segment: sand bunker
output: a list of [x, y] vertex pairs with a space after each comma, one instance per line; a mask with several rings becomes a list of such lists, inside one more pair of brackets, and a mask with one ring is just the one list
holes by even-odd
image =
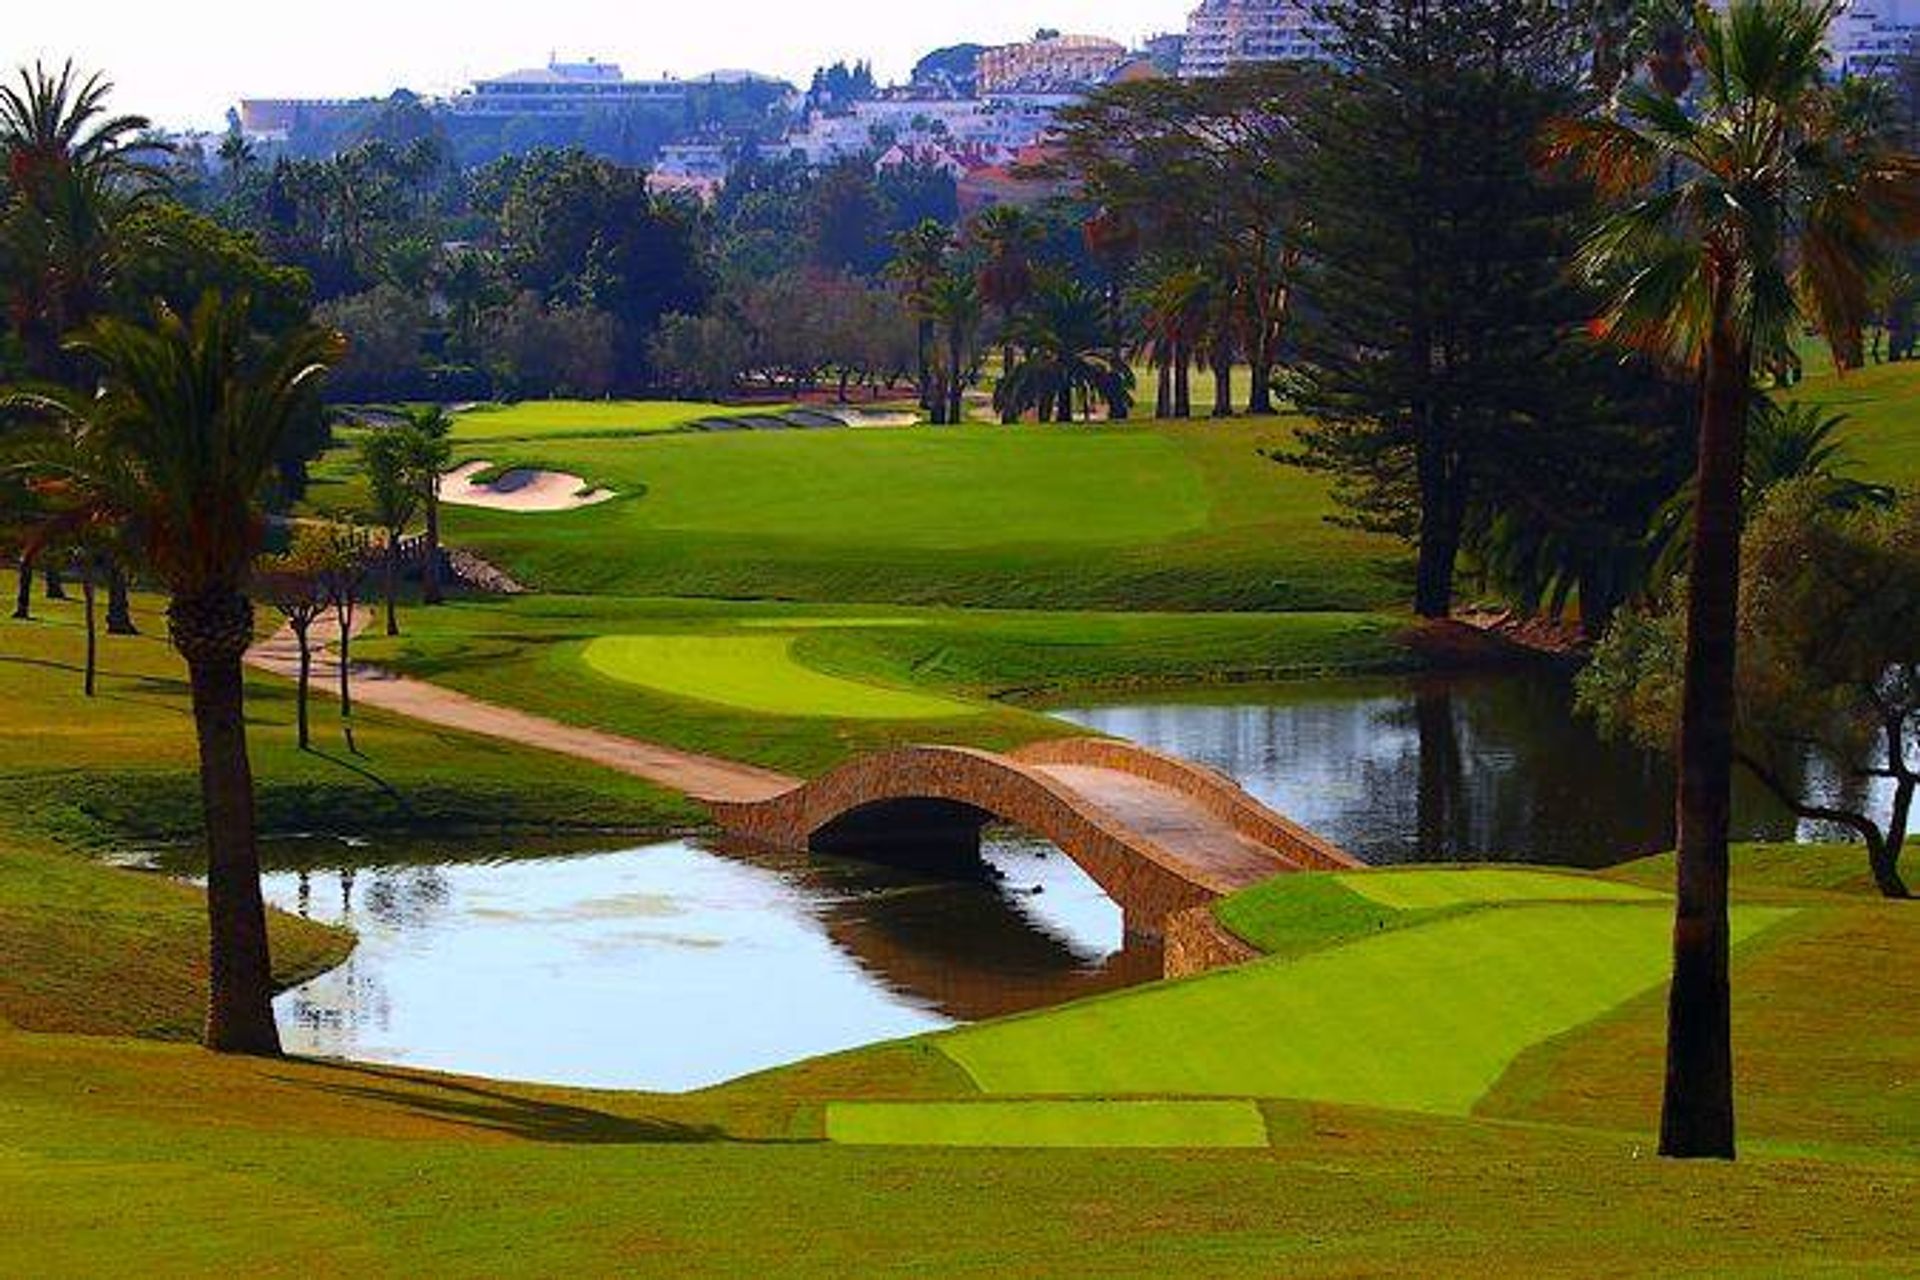
[[866, 410], [842, 408], [835, 408], [829, 412], [850, 427], [906, 427], [916, 425], [921, 421], [921, 415], [911, 411]]
[[440, 482], [440, 499], [446, 503], [517, 512], [546, 512], [570, 510], [606, 501], [616, 496], [612, 490], [588, 487], [581, 477], [567, 473], [529, 468], [512, 468], [485, 482], [475, 480], [493, 465], [483, 460], [465, 463], [445, 475]]

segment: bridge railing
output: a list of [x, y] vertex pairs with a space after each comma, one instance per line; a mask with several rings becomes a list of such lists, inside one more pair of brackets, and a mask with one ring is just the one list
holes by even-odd
[[1346, 870], [1364, 865], [1345, 850], [1272, 810], [1219, 771], [1118, 739], [1075, 737], [1047, 740], [1027, 745], [1011, 753], [1013, 759], [1032, 764], [1084, 765], [1128, 773], [1180, 792], [1244, 835], [1272, 849], [1305, 870]]

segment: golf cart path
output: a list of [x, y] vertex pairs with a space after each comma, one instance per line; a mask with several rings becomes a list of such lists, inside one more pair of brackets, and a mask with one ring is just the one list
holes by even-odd
[[[765, 800], [799, 786], [799, 780], [770, 770], [569, 724], [479, 699], [435, 684], [398, 675], [377, 667], [356, 663], [352, 667], [352, 695], [356, 705], [373, 707], [439, 726], [584, 759], [671, 789], [703, 802], [750, 803]], [[248, 664], [291, 680], [299, 675], [298, 645], [290, 630], [284, 628], [248, 651]], [[333, 688], [338, 675], [337, 628], [329, 617], [313, 624], [312, 689], [322, 697]], [[353, 631], [357, 634], [369, 623], [371, 610], [357, 612]]]

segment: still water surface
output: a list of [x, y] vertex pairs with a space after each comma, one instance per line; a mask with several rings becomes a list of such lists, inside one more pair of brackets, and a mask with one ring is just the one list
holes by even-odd
[[318, 919], [352, 924], [360, 942], [346, 964], [283, 995], [276, 1005], [288, 1051], [583, 1086], [685, 1089], [819, 1053], [1043, 1005], [1158, 976], [1159, 955], [1136, 942], [1123, 950], [1120, 913], [1072, 863], [1044, 845], [1011, 837], [991, 842], [989, 861], [1005, 879], [935, 883], [856, 862], [749, 856], [682, 840], [615, 852], [491, 862], [436, 861], [432, 850], [332, 846], [273, 851], [304, 869], [272, 872], [264, 882], [271, 903]]
[[[750, 854], [700, 842], [674, 841], [614, 852], [477, 861], [473, 848], [356, 847], [317, 838], [269, 852], [281, 867], [266, 883], [275, 904], [325, 920], [351, 922], [362, 941], [346, 965], [282, 996], [277, 1007], [290, 1050], [510, 1078], [607, 1087], [689, 1089], [806, 1056], [1053, 1003], [1159, 976], [1160, 955], [1137, 942], [1124, 943], [1119, 912], [1067, 858], [1037, 842], [1006, 834], [989, 840], [985, 856], [997, 875], [946, 883], [859, 862]], [[1148, 698], [1058, 712], [1078, 723], [1215, 765], [1278, 809], [1371, 861], [1511, 859], [1596, 867], [1667, 846], [1671, 838], [1669, 765], [1602, 742], [1569, 714], [1565, 685], [1547, 676], [1471, 680], [1342, 682], [1217, 691], [1207, 698]], [[1745, 796], [1743, 834], [1790, 839], [1793, 824]]]
[[[1236, 688], [1052, 710], [1063, 719], [1216, 767], [1276, 809], [1371, 863], [1498, 860], [1598, 868], [1673, 846], [1673, 765], [1659, 756], [1600, 740], [1588, 722], [1572, 713], [1568, 680], [1548, 672], [1475, 677], [1322, 681], [1258, 688]], [[1739, 838], [1792, 840], [1797, 829], [1788, 815], [1742, 780], [1736, 795]]]

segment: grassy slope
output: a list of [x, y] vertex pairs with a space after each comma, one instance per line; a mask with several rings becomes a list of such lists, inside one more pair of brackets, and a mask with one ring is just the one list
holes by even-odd
[[0, 1035], [0, 1189], [11, 1229], [0, 1240], [0, 1267], [40, 1274], [124, 1269], [136, 1256], [147, 1271], [243, 1269], [249, 1274], [571, 1274], [620, 1270], [864, 1274], [935, 1266], [941, 1274], [1377, 1273], [1600, 1272], [1766, 1268], [1896, 1269], [1912, 1243], [1903, 1215], [1920, 1187], [1920, 1168], [1902, 1161], [1854, 1165], [1758, 1157], [1729, 1168], [1676, 1165], [1638, 1157], [1621, 1138], [1543, 1127], [1507, 1127], [1302, 1104], [1269, 1105], [1273, 1152], [968, 1151], [860, 1149], [793, 1141], [756, 1120], [756, 1099], [672, 1099], [546, 1092], [480, 1082], [415, 1083], [401, 1072], [212, 1060], [188, 1048]]
[[[1855, 1274], [1904, 1268], [1915, 1245], [1908, 1208], [1920, 1185], [1910, 1137], [1897, 1129], [1878, 1140], [1858, 1115], [1862, 1146], [1818, 1158], [1752, 1149], [1738, 1166], [1678, 1165], [1645, 1158], [1643, 1124], [1628, 1135], [1565, 1127], [1531, 1110], [1520, 1125], [1295, 1101], [1262, 1102], [1270, 1152], [892, 1149], [821, 1144], [835, 1099], [960, 1100], [970, 1091], [931, 1039], [839, 1055], [684, 1096], [547, 1089], [344, 1065], [219, 1060], [183, 1047], [0, 1031], [0, 1190], [12, 1229], [0, 1237], [0, 1270], [46, 1272], [121, 1270], [131, 1259], [163, 1272], [245, 1266], [250, 1274], [479, 1272], [519, 1274], [642, 1269], [870, 1272], [938, 1265], [942, 1273], [1265, 1274], [1281, 1271], [1455, 1273], [1829, 1268]], [[1831, 1008], [1818, 1041], [1796, 1034], [1767, 1049], [1800, 1078], [1766, 1076], [1833, 1110], [1852, 1103], [1896, 1114], [1903, 1101], [1852, 1088], [1867, 1072], [1833, 1078], [1810, 1069], [1854, 1045], [1880, 1015], [1863, 1000], [1836, 1000], [1826, 977], [1784, 960], [1833, 938], [1799, 939], [1804, 920], [1884, 916], [1887, 940], [1910, 957], [1916, 923], [1877, 904], [1819, 898], [1736, 960], [1745, 1064], [1795, 992]], [[1568, 911], [1625, 920], [1654, 908], [1593, 904], [1501, 907], [1405, 930], [1398, 938]], [[1362, 1034], [1338, 1022], [1270, 1031], [1267, 1054], [1302, 1057]], [[1399, 997], [1418, 1010], [1449, 1001], [1458, 1019], [1492, 986], [1452, 983]], [[1651, 1057], [1595, 1059], [1598, 1083], [1618, 1089], [1649, 1076]], [[1569, 940], [1562, 928], [1529, 939], [1522, 959], [1558, 961]], [[1774, 1140], [1780, 1111], [1745, 1098], [1748, 1135]], [[1045, 1107], [1027, 1120], [1070, 1142], [1078, 1121]], [[120, 979], [178, 1003], [167, 976], [133, 970]], [[1073, 1009], [1002, 1026], [1070, 1025]], [[979, 1117], [943, 1106], [944, 1123], [977, 1129]], [[1913, 965], [1887, 996], [1905, 1008]], [[1382, 938], [1320, 953], [1364, 955]]]
[[[1491, 1088], [1518, 1053], [1535, 1043], [1579, 1026], [1658, 983], [1667, 968], [1670, 912], [1659, 906], [1570, 904], [1508, 906], [1430, 920], [1288, 959], [1272, 959], [1194, 979], [1112, 995], [1053, 1011], [949, 1032], [937, 1041], [988, 1093], [1279, 1096], [1464, 1114]], [[1735, 915], [1735, 935], [1747, 938], [1777, 921], [1776, 913], [1750, 907]]]
[[[198, 890], [155, 875], [101, 867], [80, 856], [39, 844], [0, 841], [0, 1025], [40, 1031], [187, 1039], [198, 1035], [207, 986], [205, 902]], [[277, 979], [289, 986], [340, 963], [350, 948], [349, 934], [276, 912], [269, 921]]]
[[[1737, 847], [1734, 865], [1734, 894], [1752, 901], [1798, 900], [1809, 903], [1773, 942], [1741, 961], [1734, 979], [1734, 1013], [1740, 1117], [1748, 1135], [1809, 1148], [1844, 1146], [1911, 1154], [1920, 1146], [1920, 1025], [1906, 1013], [1920, 1003], [1920, 966], [1913, 962], [1920, 920], [1911, 904], [1881, 902], [1866, 885], [1857, 845]], [[1558, 1121], [1577, 1116], [1581, 1123], [1642, 1131], [1652, 1125], [1659, 1103], [1658, 1075], [1644, 1066], [1661, 1060], [1665, 1002], [1656, 991], [1629, 1003], [1576, 1036], [1551, 1040], [1528, 1051], [1481, 1107], [1483, 1114]], [[1660, 856], [1612, 872], [1635, 882], [1671, 882], [1671, 856]]]
[[[1292, 439], [1285, 420], [1213, 424], [661, 435], [625, 439], [541, 437], [506, 447], [462, 447], [499, 465], [542, 465], [573, 472], [623, 495], [612, 502], [574, 512], [532, 515], [454, 509], [447, 516], [448, 537], [497, 558], [525, 581], [542, 589], [635, 594], [996, 605], [1023, 608], [1325, 609], [1374, 607], [1400, 598], [1403, 556], [1391, 542], [1328, 525], [1330, 507], [1323, 478], [1269, 462], [1258, 451]], [[319, 468], [310, 503], [322, 510], [353, 506], [360, 498], [350, 455], [342, 451]]]
[[[143, 598], [138, 615], [143, 637], [102, 639], [100, 696], [90, 702], [81, 693], [78, 605], [36, 603], [37, 621], [0, 623], [0, 739], [0, 791], [14, 824], [81, 844], [170, 841], [194, 837], [198, 830], [198, 785], [184, 671], [164, 640], [164, 622]], [[303, 754], [293, 747], [293, 686], [272, 676], [249, 676], [250, 746], [266, 829], [352, 831], [374, 828], [657, 828], [691, 822], [696, 813], [685, 801], [632, 779], [500, 742], [444, 732], [373, 712], [358, 716], [359, 757], [342, 750], [332, 705], [324, 696], [314, 699], [316, 751]]]

